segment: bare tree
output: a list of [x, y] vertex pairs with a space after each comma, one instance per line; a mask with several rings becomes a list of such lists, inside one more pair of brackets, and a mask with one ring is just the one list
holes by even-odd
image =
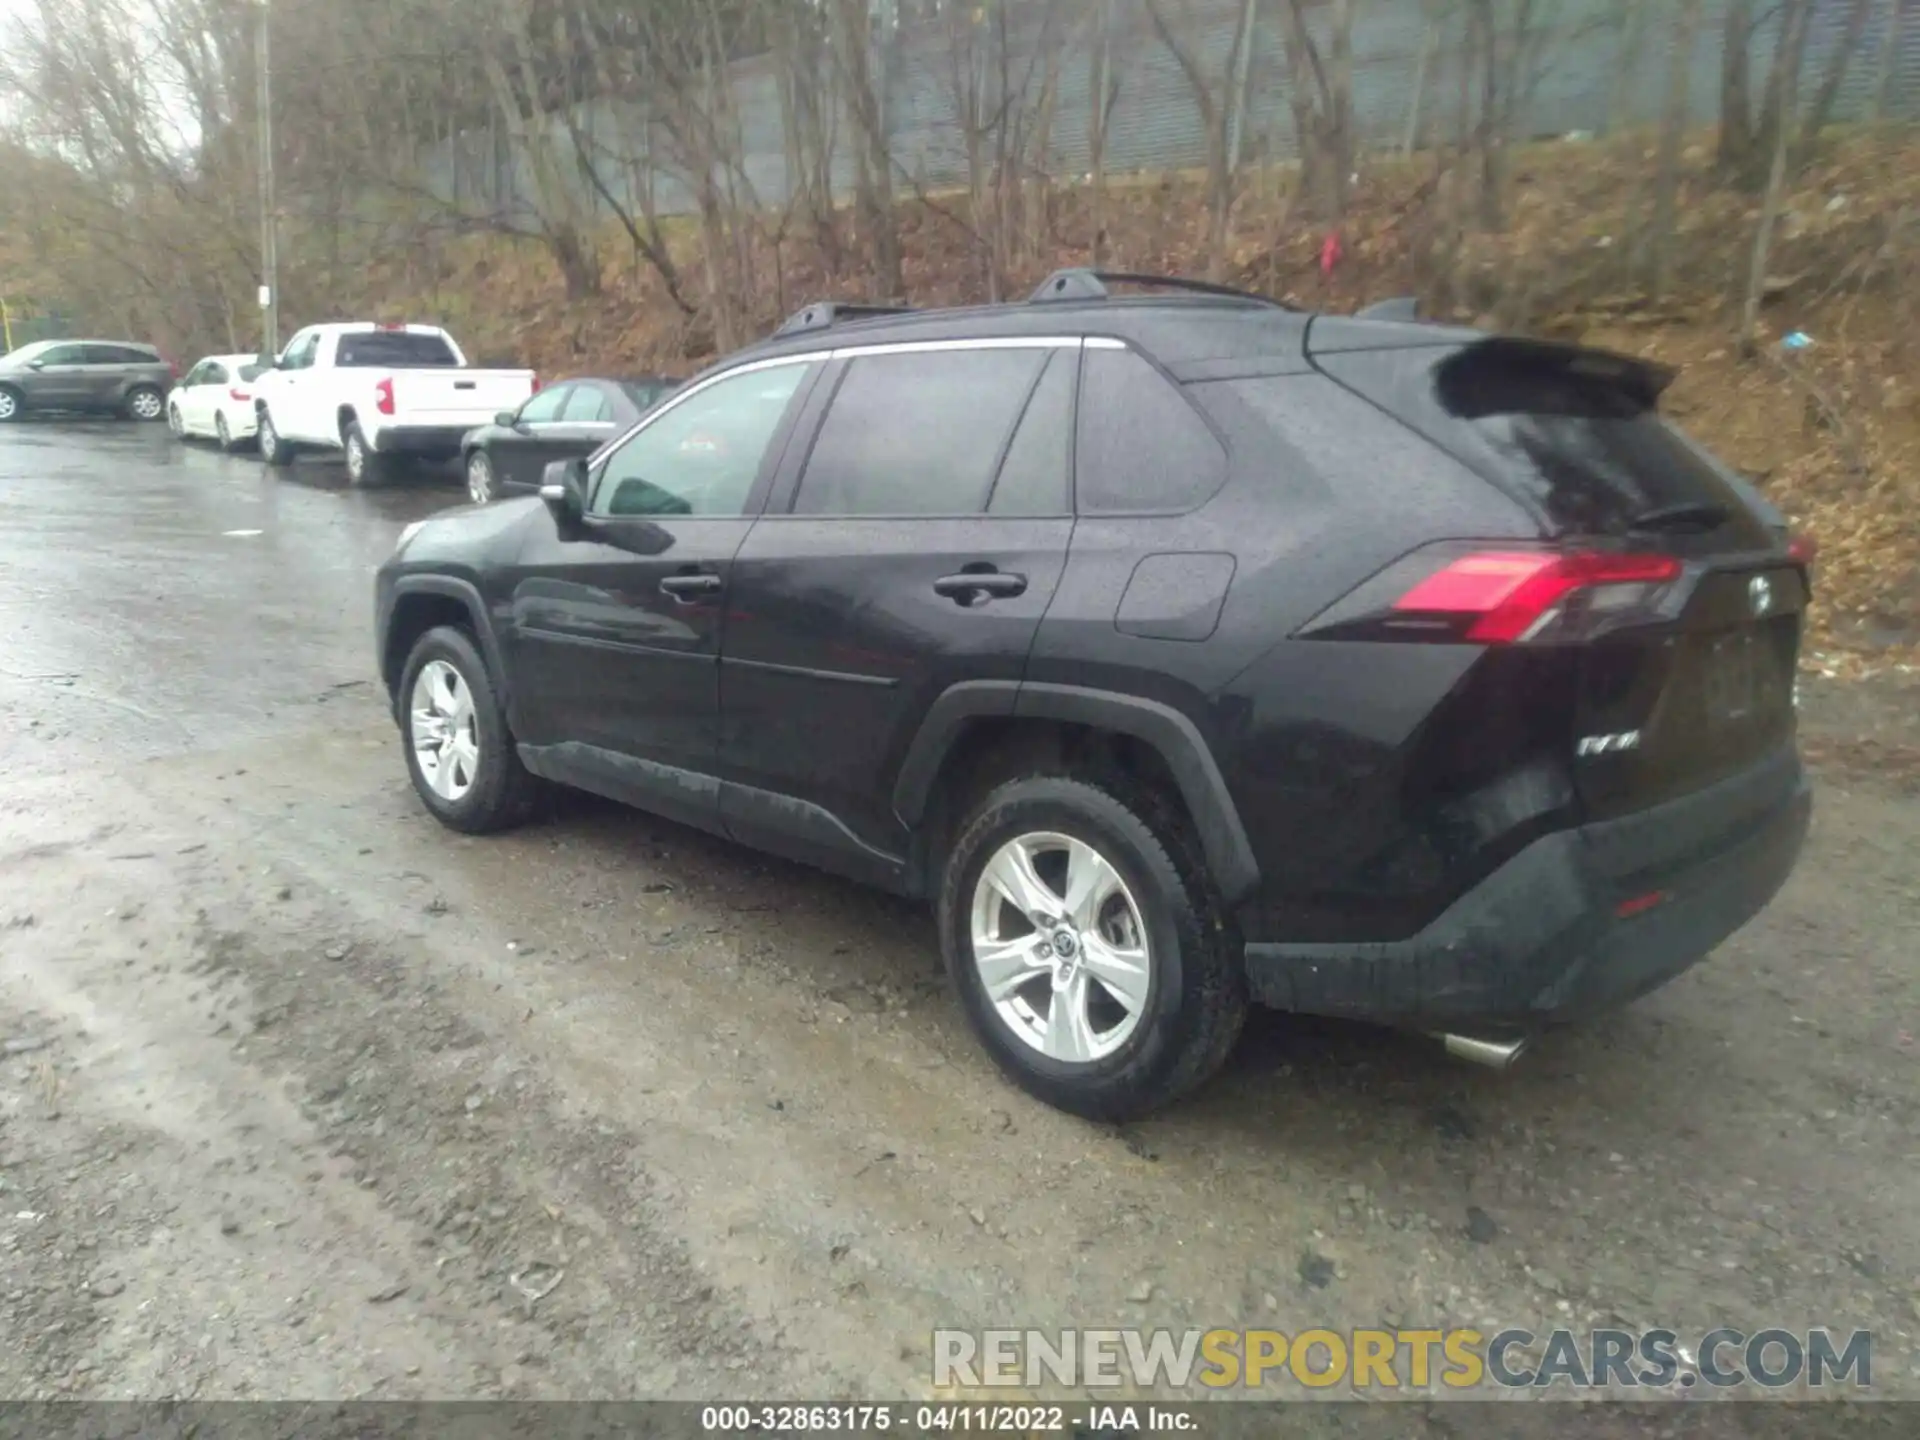
[[1802, 163], [1811, 156], [1822, 132], [1829, 122], [1843, 82], [1857, 52], [1871, 11], [1872, 0], [1850, 0], [1840, 39], [1829, 57], [1824, 74], [1801, 120], [1796, 146], [1798, 161]]
[[876, 282], [883, 296], [896, 299], [904, 294], [903, 267], [893, 189], [893, 159], [886, 117], [884, 64], [876, 65], [876, 50], [883, 59], [892, 42], [891, 14], [875, 16], [873, 0], [821, 0], [828, 18], [829, 48], [833, 70], [855, 132], [856, 203], [868, 234]]
[[1354, 157], [1352, 78], [1352, 0], [1331, 0], [1327, 8], [1329, 37], [1325, 56], [1308, 24], [1306, 0], [1282, 0], [1288, 72], [1288, 100], [1294, 116], [1302, 163], [1302, 190], [1314, 196], [1327, 217], [1336, 221], [1344, 215]]
[[1792, 130], [1786, 119], [1797, 101], [1799, 76], [1803, 61], [1807, 25], [1813, 0], [1783, 0], [1782, 30], [1770, 70], [1768, 89], [1776, 119], [1770, 135], [1771, 153], [1760, 216], [1754, 234], [1750, 264], [1740, 318], [1739, 343], [1748, 350], [1754, 345], [1759, 308], [1766, 286], [1766, 274], [1783, 198]]
[[1210, 65], [1201, 48], [1203, 14], [1194, 0], [1147, 0], [1147, 8], [1155, 33], [1179, 66], [1201, 123], [1207, 153], [1208, 273], [1216, 281], [1224, 276], [1230, 243], [1232, 210], [1236, 196], [1236, 176], [1231, 161], [1230, 137], [1236, 124], [1241, 92], [1234, 82], [1240, 71], [1240, 53], [1249, 40], [1249, 18], [1259, 0], [1241, 0], [1241, 21], [1225, 56]]
[[1087, 125], [1092, 213], [1092, 260], [1097, 267], [1104, 261], [1108, 236], [1107, 150], [1112, 116], [1121, 88], [1112, 68], [1112, 11], [1114, 0], [1091, 0], [1092, 32], [1089, 56], [1088, 110]]
[[1689, 91], [1693, 56], [1701, 15], [1701, 0], [1679, 0], [1673, 26], [1665, 101], [1653, 181], [1649, 220], [1641, 232], [1639, 261], [1649, 290], [1657, 297], [1665, 293], [1669, 279], [1679, 180], [1679, 164], [1684, 133], [1689, 116]]

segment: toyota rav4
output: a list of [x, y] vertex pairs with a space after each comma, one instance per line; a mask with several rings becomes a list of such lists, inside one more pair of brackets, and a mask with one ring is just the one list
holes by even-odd
[[1759, 494], [1658, 413], [1669, 373], [1633, 357], [1415, 322], [1401, 309], [1336, 318], [1188, 281], [1118, 297], [1121, 277], [1065, 270], [1026, 303], [917, 313], [822, 304], [698, 377], [591, 458], [555, 464], [539, 497], [453, 511], [410, 527], [377, 579], [378, 658], [420, 800], [450, 828], [481, 833], [527, 819], [545, 782], [578, 787], [933, 903], [944, 961], [972, 1024], [996, 1063], [1041, 1099], [1083, 1115], [1120, 1119], [1166, 1104], [1218, 1069], [1253, 1003], [1416, 1028], [1473, 1058], [1503, 1064], [1538, 1030], [1633, 1000], [1695, 964], [1767, 904], [1796, 863], [1811, 809], [1795, 739], [1794, 674], [1809, 591], [1808, 553]]

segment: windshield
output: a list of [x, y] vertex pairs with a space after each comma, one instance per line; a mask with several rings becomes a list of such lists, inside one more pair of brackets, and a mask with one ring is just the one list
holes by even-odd
[[0, 364], [24, 363], [46, 352], [57, 342], [42, 341], [31, 343], [0, 355]]
[[344, 335], [339, 340], [336, 365], [340, 367], [376, 368], [454, 368], [460, 365], [459, 358], [444, 336], [433, 334], [389, 331], [360, 333]]

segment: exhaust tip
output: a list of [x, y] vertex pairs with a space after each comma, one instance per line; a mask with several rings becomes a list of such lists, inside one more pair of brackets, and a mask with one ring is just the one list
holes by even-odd
[[1511, 1066], [1528, 1046], [1528, 1041], [1525, 1037], [1514, 1039], [1493, 1039], [1448, 1033], [1441, 1036], [1448, 1055], [1496, 1070], [1504, 1070]]

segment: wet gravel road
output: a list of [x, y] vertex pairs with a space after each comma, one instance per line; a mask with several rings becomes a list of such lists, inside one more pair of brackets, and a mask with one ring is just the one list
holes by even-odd
[[1627, 1013], [1544, 1044], [1508, 1076], [1464, 1068], [1421, 1040], [1264, 1016], [1221, 1082], [1173, 1114], [1118, 1132], [1041, 1110], [996, 1078], [941, 983], [930, 923], [911, 906], [584, 798], [541, 826], [486, 842], [450, 836], [417, 808], [372, 674], [370, 574], [406, 522], [460, 498], [451, 480], [348, 493], [337, 466], [303, 464], [287, 478], [140, 427], [36, 424], [0, 429], [0, 1334], [0, 1396], [923, 1396], [933, 1326], [1554, 1327], [1871, 1328], [1877, 1389], [1913, 1395], [1920, 1314], [1920, 802], [1906, 776], [1858, 759], [1911, 748], [1915, 693], [1812, 689], [1807, 723], [1825, 763], [1811, 848], [1785, 895], [1707, 965]]

